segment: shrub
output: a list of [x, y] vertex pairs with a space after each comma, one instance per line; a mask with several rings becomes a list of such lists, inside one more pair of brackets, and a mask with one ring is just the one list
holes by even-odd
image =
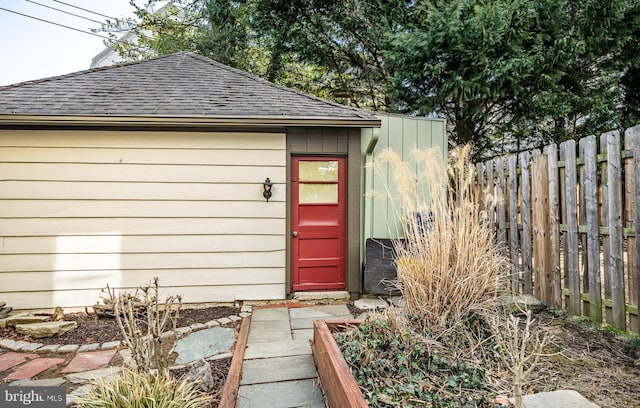
[[107, 286], [106, 290], [109, 296], [108, 303], [114, 306], [115, 317], [124, 339], [124, 343], [130, 351], [135, 362], [138, 370], [146, 372], [155, 367], [163, 376], [168, 376], [169, 358], [171, 348], [166, 344], [162, 344], [168, 339], [162, 335], [170, 323], [175, 337], [177, 321], [182, 304], [182, 296], [167, 296], [163, 302], [160, 301], [159, 288], [159, 280], [156, 276], [151, 283], [136, 289], [135, 293], [122, 293], [118, 294]]
[[196, 408], [207, 407], [209, 403], [209, 397], [199, 393], [185, 380], [179, 381], [175, 379], [161, 375], [152, 375], [137, 371], [125, 370], [109, 381], [101, 380], [95, 384], [88, 394], [76, 400], [77, 406], [83, 408], [184, 408]]

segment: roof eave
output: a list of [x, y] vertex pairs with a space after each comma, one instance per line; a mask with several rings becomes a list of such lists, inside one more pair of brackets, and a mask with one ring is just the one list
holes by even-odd
[[93, 126], [162, 127], [166, 126], [205, 127], [272, 127], [276, 128], [289, 127], [354, 127], [361, 128], [380, 127], [381, 121], [372, 117], [354, 118], [328, 117], [293, 117], [253, 116], [249, 117], [237, 116], [221, 116], [217, 117], [205, 116], [114, 116], [56, 115], [0, 114], [0, 126]]

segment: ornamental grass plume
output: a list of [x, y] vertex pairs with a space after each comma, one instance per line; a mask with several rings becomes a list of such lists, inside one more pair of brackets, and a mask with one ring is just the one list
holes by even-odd
[[386, 182], [387, 194], [401, 222], [394, 245], [398, 275], [397, 285], [405, 299], [409, 318], [425, 329], [435, 329], [438, 333], [444, 328], [456, 325], [475, 311], [484, 309], [492, 304], [502, 286], [501, 281], [507, 269], [507, 260], [497, 250], [492, 229], [488, 222], [486, 210], [478, 206], [478, 192], [475, 186], [474, 167], [469, 161], [470, 146], [466, 146], [452, 151], [449, 167], [445, 166], [443, 158], [438, 148], [423, 150], [413, 149], [412, 156], [415, 166], [402, 161], [398, 154], [389, 149], [382, 152], [373, 162], [374, 167], [384, 180], [385, 169], [389, 166], [392, 174]]

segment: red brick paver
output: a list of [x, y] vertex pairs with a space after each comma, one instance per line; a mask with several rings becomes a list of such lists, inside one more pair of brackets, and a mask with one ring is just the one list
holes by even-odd
[[28, 360], [31, 360], [39, 357], [37, 354], [25, 353], [8, 352], [0, 355], [0, 372], [4, 371], [10, 368], [20, 364]]
[[92, 370], [104, 367], [109, 363], [117, 351], [116, 349], [109, 350], [78, 353], [68, 365], [61, 371], [64, 373], [79, 372]]
[[66, 360], [62, 358], [37, 358], [24, 364], [5, 377], [5, 379], [12, 380], [29, 379], [42, 372], [58, 364], [62, 363]]

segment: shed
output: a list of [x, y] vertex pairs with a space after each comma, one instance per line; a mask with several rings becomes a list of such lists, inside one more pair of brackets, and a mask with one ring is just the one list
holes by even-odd
[[[390, 165], [380, 170], [386, 173], [384, 181], [381, 175], [365, 165], [362, 178], [363, 190], [362, 212], [363, 216], [362, 230], [363, 276], [363, 291], [370, 294], [387, 295], [397, 293], [389, 283], [396, 278], [396, 272], [392, 239], [400, 239], [403, 230], [398, 212], [391, 200], [374, 193], [393, 193], [393, 185]], [[412, 117], [382, 113], [377, 113], [382, 125], [379, 129], [363, 129], [362, 142], [365, 164], [377, 157], [383, 150], [389, 148], [398, 154], [402, 161], [411, 165], [418, 171], [412, 152], [414, 148], [421, 149], [439, 148], [446, 162], [448, 144], [446, 133], [446, 123], [445, 119]], [[423, 186], [417, 190], [427, 191], [427, 180], [415, 180]]]
[[[186, 302], [282, 299], [296, 291], [339, 290], [358, 296], [362, 287], [361, 222], [362, 134], [380, 126], [380, 120], [372, 113], [335, 104], [282, 87], [187, 51], [158, 58], [0, 87], [0, 299], [18, 309], [93, 305], [104, 285], [132, 290], [157, 276], [164, 289], [183, 295]], [[263, 193], [271, 182], [272, 196], [267, 200]]]

